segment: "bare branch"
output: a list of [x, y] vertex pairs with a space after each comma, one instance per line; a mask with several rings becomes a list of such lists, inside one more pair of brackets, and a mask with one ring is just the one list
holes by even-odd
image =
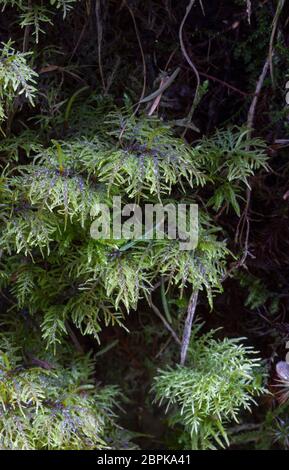
[[194, 291], [191, 296], [189, 303], [185, 324], [182, 341], [181, 353], [181, 357], [180, 364], [184, 365], [186, 360], [187, 352], [189, 345], [190, 342], [192, 325], [197, 305], [198, 297], [198, 291]]
[[171, 334], [174, 339], [177, 343], [177, 344], [181, 345], [181, 342], [178, 336], [171, 326], [166, 320], [159, 310], [153, 303], [151, 297], [149, 300], [149, 304], [152, 309], [156, 315], [160, 318], [164, 325]]

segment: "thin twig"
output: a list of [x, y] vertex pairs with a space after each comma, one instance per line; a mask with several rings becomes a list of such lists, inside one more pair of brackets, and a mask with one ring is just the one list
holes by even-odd
[[186, 10], [185, 16], [184, 16], [180, 26], [179, 33], [179, 39], [181, 47], [182, 52], [188, 63], [194, 72], [197, 80], [197, 87], [195, 97], [198, 93], [198, 91], [200, 84], [200, 79], [198, 71], [189, 56], [186, 50], [185, 43], [184, 45], [183, 32], [184, 26], [188, 16], [195, 2], [195, 0], [190, 0]]
[[76, 53], [78, 48], [80, 44], [84, 34], [87, 28], [87, 20], [86, 20], [80, 33], [78, 39], [74, 48], [69, 59], [69, 63], [70, 63]]
[[[244, 252], [241, 260], [237, 263], [237, 267], [240, 267], [244, 265], [249, 253], [249, 240], [250, 228], [249, 213], [251, 198], [251, 187], [248, 187], [246, 193], [246, 205], [238, 225], [236, 235], [236, 239], [241, 239], [243, 234], [246, 226], [246, 231], [244, 248]], [[251, 137], [253, 129], [256, 110], [257, 105], [259, 96], [268, 71], [270, 62], [270, 53], [265, 62], [261, 73], [257, 82], [253, 99], [248, 112], [247, 122], [247, 126], [249, 130], [247, 137], [248, 141]], [[247, 152], [250, 150], [249, 144], [246, 148]]]
[[247, 122], [247, 126], [250, 132], [249, 134], [249, 138], [251, 137], [251, 133], [252, 133], [255, 115], [256, 109], [257, 104], [262, 87], [267, 74], [270, 61], [269, 55], [264, 64], [262, 72], [258, 80], [255, 91], [253, 100], [249, 109], [248, 114]]
[[[135, 116], [136, 115], [141, 105], [141, 101], [142, 101], [145, 95], [146, 88], [147, 78], [146, 64], [145, 57], [141, 41], [136, 22], [134, 14], [132, 10], [125, 0], [124, 1], [124, 2], [131, 16], [133, 23], [138, 43], [141, 55], [142, 60], [143, 72], [143, 86], [140, 98], [138, 102], [135, 111], [134, 109], [133, 116]], [[120, 141], [126, 128], [126, 124], [125, 124], [121, 131], [119, 138]]]
[[101, 21], [101, 13], [100, 8], [101, 10], [100, 1], [102, 0], [96, 0], [95, 9], [96, 18], [97, 26], [97, 40], [98, 60], [99, 70], [101, 78], [102, 86], [102, 87], [105, 92], [106, 88], [104, 76], [102, 64], [101, 48], [102, 44], [103, 31]]
[[191, 335], [192, 325], [197, 305], [198, 297], [198, 291], [194, 291], [191, 296], [189, 303], [184, 329], [182, 341], [181, 351], [181, 355], [180, 364], [183, 365], [185, 364], [188, 349], [190, 341]]
[[252, 93], [247, 93], [226, 82], [218, 78], [204, 72], [199, 72], [199, 75], [221, 84], [222, 85], [243, 96], [246, 97], [253, 95]]
[[176, 333], [171, 326], [166, 320], [157, 307], [153, 304], [152, 299], [150, 296], [149, 300], [149, 304], [152, 309], [156, 315], [160, 318], [164, 325], [171, 334], [174, 339], [177, 343], [179, 345], [181, 345], [181, 341]]
[[[200, 84], [200, 77], [198, 71], [196, 67], [190, 58], [188, 54], [184, 43], [183, 34], [183, 29], [189, 14], [192, 8], [195, 3], [195, 0], [190, 0], [190, 1], [186, 9], [186, 12], [181, 23], [179, 30], [179, 39], [182, 52], [185, 58], [192, 69], [193, 70], [197, 80], [197, 85], [196, 89], [193, 103], [191, 109], [189, 113], [189, 117], [188, 121], [189, 123], [193, 115], [193, 112], [198, 101], [199, 92]], [[183, 136], [184, 137], [188, 128], [188, 126], [187, 126], [184, 131]]]
[[80, 354], [84, 354], [84, 351], [75, 334], [70, 325], [68, 321], [65, 321], [65, 327], [76, 349]]
[[[132, 18], [137, 39], [142, 59], [143, 71], [143, 86], [141, 96], [139, 100], [140, 101], [144, 98], [145, 94], [146, 86], [146, 78], [147, 74], [146, 69], [146, 64], [145, 57], [141, 41], [136, 22], [134, 14], [132, 10], [126, 2], [126, 5]], [[135, 113], [136, 114], [138, 110], [140, 105], [141, 104], [136, 108]]]
[[155, 355], [155, 359], [156, 359], [162, 355], [164, 351], [168, 346], [170, 343], [172, 339], [171, 337], [168, 337], [167, 341], [165, 343], [161, 348], [159, 352]]
[[270, 35], [269, 55], [270, 72], [273, 87], [274, 89], [274, 81], [273, 60], [273, 51], [274, 41], [277, 29], [279, 18], [280, 16], [285, 3], [285, 0], [278, 0], [278, 3], [275, 15], [273, 20], [271, 36]]
[[120, 65], [121, 61], [120, 57], [118, 55], [116, 58], [115, 65], [114, 65], [112, 70], [108, 78], [107, 77], [107, 81], [105, 93], [108, 94], [109, 91], [111, 86], [112, 86], [114, 79], [115, 76]]

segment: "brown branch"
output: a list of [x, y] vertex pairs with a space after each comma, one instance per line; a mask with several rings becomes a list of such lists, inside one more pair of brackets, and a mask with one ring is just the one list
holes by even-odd
[[69, 59], [69, 61], [70, 63], [76, 53], [79, 46], [82, 40], [84, 34], [87, 28], [87, 25], [88, 21], [86, 20], [79, 35], [78, 39], [74, 48]]
[[[129, 5], [128, 5], [126, 0], [124, 0], [124, 4], [125, 4], [131, 16], [133, 23], [138, 43], [141, 55], [143, 68], [143, 86], [140, 98], [137, 104], [135, 111], [134, 110], [133, 115], [134, 117], [137, 113], [141, 105], [141, 102], [145, 95], [147, 78], [146, 64], [145, 57], [141, 41], [136, 22], [134, 14], [132, 10]], [[122, 129], [119, 138], [120, 141], [126, 128], [126, 124], [125, 124]]]
[[221, 84], [222, 85], [241, 95], [245, 97], [251, 96], [253, 94], [251, 93], [247, 93], [224, 81], [220, 79], [209, 74], [203, 72], [199, 72], [199, 75]]
[[101, 50], [103, 33], [101, 21], [100, 2], [100, 0], [96, 0], [95, 7], [95, 11], [97, 26], [97, 41], [98, 61], [99, 71], [100, 73], [102, 85], [104, 92], [106, 88], [104, 76], [102, 64], [102, 61]]
[[179, 33], [179, 39], [182, 52], [185, 58], [190, 66], [194, 72], [197, 80], [197, 87], [195, 97], [198, 95], [198, 91], [200, 84], [200, 79], [198, 71], [187, 53], [183, 38], [183, 30], [185, 23], [192, 8], [195, 2], [195, 0], [190, 0], [186, 10], [185, 16], [184, 16], [180, 26]]
[[173, 338], [179, 346], [180, 344], [181, 346], [181, 342], [177, 334], [166, 320], [159, 310], [153, 303], [151, 297], [149, 299], [149, 304], [152, 309], [156, 315], [160, 318], [166, 328], [171, 334]]
[[[195, 3], [195, 0], [190, 0], [190, 1], [187, 7], [186, 12], [181, 23], [179, 30], [179, 40], [182, 52], [186, 60], [192, 69], [196, 77], [197, 83], [195, 94], [192, 106], [188, 116], [188, 123], [191, 121], [195, 108], [198, 103], [200, 83], [200, 77], [198, 71], [196, 67], [190, 58], [188, 54], [184, 43], [183, 34], [183, 29], [189, 14], [192, 8]], [[181, 137], [185, 137], [186, 132], [188, 128], [188, 124], [187, 124], [184, 131]]]
[[66, 319], [65, 323], [65, 327], [67, 331], [67, 332], [71, 339], [76, 349], [80, 354], [84, 354], [84, 351], [75, 334], [70, 325], [68, 321]]
[[[136, 22], [134, 14], [132, 10], [126, 2], [126, 5], [128, 9], [131, 16], [133, 22], [136, 35], [140, 51], [142, 59], [143, 71], [143, 86], [141, 96], [139, 100], [140, 101], [144, 98], [145, 94], [146, 86], [146, 74], [147, 76], [146, 68], [146, 64], [145, 57], [141, 41]], [[139, 108], [140, 104], [140, 102], [137, 108], [136, 107], [135, 114], [136, 114]]]
[[[239, 238], [240, 242], [241, 240], [245, 229], [245, 237], [244, 252], [241, 259], [235, 267], [240, 267], [244, 265], [249, 253], [249, 242], [250, 228], [249, 213], [251, 198], [251, 187], [248, 187], [246, 193], [246, 205], [239, 222], [237, 227], [236, 238], [236, 242]], [[270, 53], [265, 62], [261, 73], [257, 82], [253, 99], [248, 112], [247, 121], [247, 126], [249, 130], [247, 137], [248, 141], [251, 137], [253, 129], [256, 110], [257, 105], [259, 96], [268, 71], [270, 62]], [[249, 144], [246, 148], [247, 151], [249, 151]]]
[[269, 55], [269, 59], [270, 71], [273, 89], [275, 86], [274, 80], [273, 61], [273, 49], [274, 41], [277, 30], [280, 15], [281, 15], [285, 2], [285, 0], [278, 0], [278, 3], [273, 21], [272, 28], [271, 37], [270, 35]]
[[250, 131], [248, 135], [249, 139], [251, 137], [251, 133], [252, 133], [255, 115], [256, 109], [257, 104], [262, 87], [268, 71], [270, 60], [269, 56], [265, 62], [263, 68], [263, 69], [259, 77], [252, 102], [248, 112], [247, 122], [247, 126]]

